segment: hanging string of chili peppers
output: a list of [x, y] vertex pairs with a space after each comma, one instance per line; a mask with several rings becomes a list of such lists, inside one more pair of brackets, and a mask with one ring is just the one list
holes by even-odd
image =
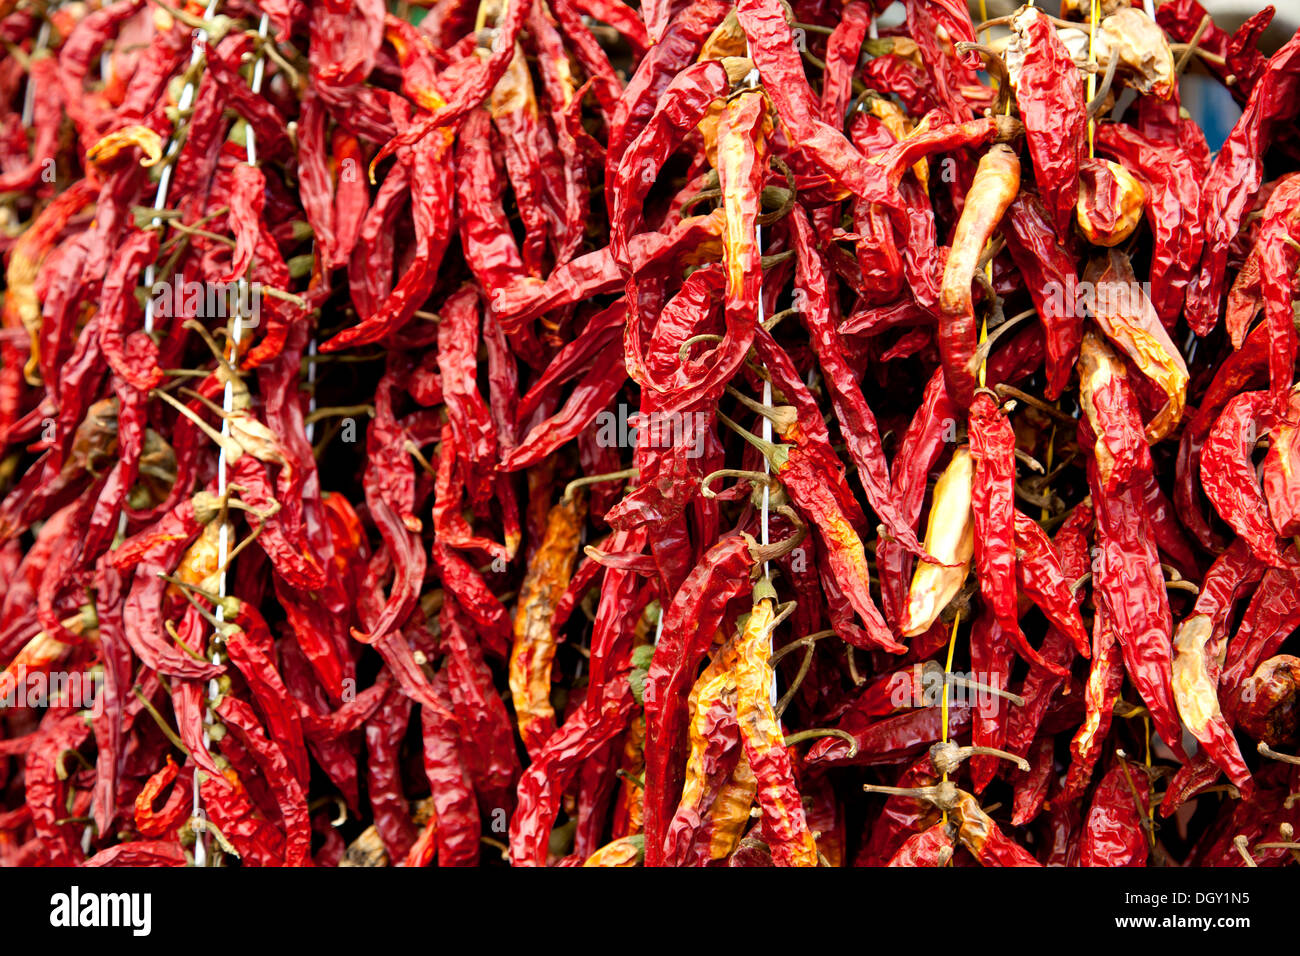
[[[121, 1], [19, 6], [0, 14], [0, 250], [0, 864], [587, 866], [1291, 865], [1299, 810], [1295, 436], [1300, 435], [1294, 309], [1300, 263], [1299, 37], [1264, 50], [1269, 11], [1226, 31], [1194, 0], [1139, 4], [1065, 0], [1054, 17], [1032, 2], [995, 18], [952, 0], [905, 0], [895, 23], [876, 2], [525, 0], [384, 5]], [[1224, 85], [1243, 112], [1220, 148], [1179, 105], [1187, 70]], [[67, 680], [82, 674], [103, 689], [92, 707]]]

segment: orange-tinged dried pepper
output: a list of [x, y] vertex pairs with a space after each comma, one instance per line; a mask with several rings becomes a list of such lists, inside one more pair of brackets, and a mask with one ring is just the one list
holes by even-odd
[[63, 658], [71, 648], [72, 645], [56, 640], [42, 631], [29, 640], [0, 675], [0, 702], [14, 694], [20, 680], [25, 680], [30, 675], [45, 673], [51, 665]]
[[[740, 82], [753, 68], [753, 63], [747, 58], [748, 42], [733, 9], [714, 29], [701, 47], [697, 61], [716, 60], [722, 62], [727, 71], [730, 82], [734, 85]], [[719, 98], [714, 100], [699, 123], [699, 130], [704, 140], [705, 152], [711, 166], [717, 168], [718, 129], [727, 109], [727, 99]]]
[[664, 862], [674, 865], [701, 865], [708, 861], [724, 859], [735, 850], [749, 821], [756, 785], [742, 750], [736, 705], [737, 685], [735, 672], [736, 644], [730, 643], [717, 653], [693, 686], [687, 701], [690, 709], [689, 736], [690, 748], [680, 803], [669, 828]]
[[938, 344], [949, 394], [963, 409], [970, 406], [976, 385], [974, 361], [976, 349], [976, 328], [971, 286], [987, 243], [1020, 188], [1020, 161], [1014, 149], [999, 143], [990, 148], [980, 160], [954, 233], [952, 245], [944, 270], [939, 302], [941, 312]]
[[808, 825], [794, 777], [792, 762], [770, 696], [773, 677], [771, 662], [771, 637], [775, 622], [773, 599], [763, 596], [752, 608], [749, 619], [737, 642], [734, 672], [737, 690], [737, 712], [745, 754], [758, 784], [756, 797], [762, 812], [765, 832], [770, 836], [773, 859], [778, 866], [817, 866], [819, 862], [816, 845]]
[[755, 228], [766, 165], [767, 140], [772, 128], [766, 100], [761, 90], [746, 90], [728, 100], [718, 136], [718, 168], [726, 226], [723, 257], [727, 276], [726, 291], [728, 310], [736, 303], [755, 301], [761, 274]]
[[1146, 201], [1146, 193], [1140, 182], [1121, 165], [1107, 160], [1084, 159], [1080, 169], [1080, 188], [1075, 210], [1076, 225], [1091, 244], [1107, 247], [1115, 246], [1129, 238], [1141, 221]]
[[556, 605], [567, 588], [577, 557], [579, 540], [586, 513], [585, 501], [577, 495], [554, 505], [548, 513], [545, 533], [530, 565], [521, 588], [514, 623], [514, 642], [509, 663], [509, 682], [520, 733], [530, 754], [535, 756], [555, 729], [555, 714], [550, 702], [551, 668], [556, 648], [550, 622]]
[[[869, 96], [867, 102], [867, 106], [870, 113], [880, 119], [888, 131], [899, 141], [904, 140], [912, 134], [913, 128], [902, 108], [891, 99], [879, 96]], [[928, 160], [922, 157], [911, 167], [924, 191], [929, 193], [929, 173]]]
[[95, 197], [96, 187], [90, 178], [81, 180], [49, 202], [32, 221], [13, 245], [6, 270], [6, 285], [0, 323], [7, 329], [26, 328], [30, 338], [30, 353], [23, 370], [29, 384], [40, 385], [36, 371], [40, 356], [39, 341], [41, 329], [42, 307], [35, 286], [41, 266], [70, 219]]
[[154, 804], [158, 797], [177, 779], [181, 769], [168, 754], [166, 764], [148, 779], [136, 798], [134, 806], [134, 818], [137, 830], [145, 837], [159, 837], [174, 829], [187, 819], [192, 809], [192, 801], [189, 787], [181, 786], [174, 789], [161, 809], [155, 811]]
[[1261, 481], [1271, 520], [1279, 536], [1290, 537], [1300, 532], [1300, 466], [1300, 385], [1291, 389], [1286, 403], [1269, 432], [1269, 448], [1265, 455], [1261, 473]]
[[[215, 521], [204, 525], [199, 535], [186, 550], [175, 571], [175, 575], [179, 580], [211, 592], [216, 592], [216, 576], [220, 566], [219, 554], [221, 523]], [[178, 599], [182, 594], [182, 589], [175, 585], [170, 585], [168, 591]]]
[[1189, 373], [1181, 352], [1173, 342], [1137, 279], [1127, 256], [1111, 248], [1106, 256], [1093, 259], [1084, 272], [1084, 282], [1090, 284], [1092, 299], [1091, 315], [1109, 340], [1120, 349], [1146, 377], [1160, 387], [1167, 397], [1166, 405], [1147, 423], [1145, 433], [1148, 442], [1154, 444], [1170, 434], [1181, 420], [1185, 408]]
[[106, 135], [87, 150], [87, 159], [96, 163], [104, 163], [114, 158], [125, 148], [132, 146], [138, 147], [145, 155], [140, 161], [142, 166], [150, 167], [162, 160], [163, 148], [162, 136], [156, 131], [144, 125], [130, 125]]
[[1097, 62], [1105, 68], [1113, 56], [1118, 58], [1117, 71], [1129, 85], [1141, 92], [1162, 99], [1170, 99], [1177, 87], [1174, 59], [1167, 39], [1161, 27], [1141, 10], [1129, 7], [1119, 9], [1102, 19], [1096, 41]]
[[951, 461], [935, 485], [924, 544], [925, 551], [939, 560], [942, 564], [918, 563], [909, 592], [902, 628], [903, 636], [915, 636], [926, 632], [960, 589], [968, 573], [974, 551], [974, 523], [972, 501], [974, 467], [969, 447], [963, 446], [954, 451]]
[[620, 766], [623, 776], [615, 810], [614, 836], [628, 836], [643, 831], [644, 788], [639, 781], [644, 775], [645, 718], [643, 713], [638, 713], [630, 722], [624, 740], [623, 756]]
[[1251, 787], [1251, 778], [1232, 731], [1222, 713], [1218, 697], [1218, 664], [1209, 660], [1207, 644], [1214, 638], [1213, 620], [1206, 614], [1194, 614], [1177, 627], [1173, 638], [1172, 683], [1174, 699], [1183, 724], [1227, 773], [1234, 784], [1243, 790]]
[[586, 867], [634, 867], [640, 864], [644, 858], [644, 836], [640, 834], [633, 834], [615, 840], [596, 851], [582, 865]]
[[[385, 19], [385, 39], [393, 46], [403, 73], [403, 90], [415, 103], [428, 112], [434, 112], [446, 105], [447, 101], [436, 89], [433, 59], [433, 47], [428, 37], [415, 29], [407, 22], [390, 16]], [[442, 130], [445, 141], [450, 142], [453, 135], [449, 130]]]
[[1126, 373], [1119, 359], [1102, 338], [1092, 330], [1083, 336], [1078, 362], [1080, 403], [1086, 419], [1096, 435], [1095, 455], [1099, 476], [1104, 487], [1109, 491], [1132, 482], [1136, 472], [1150, 469], [1150, 457], [1128, 386]]
[[957, 829], [957, 838], [983, 866], [1018, 866], [1036, 867], [1041, 865], [1033, 856], [1005, 835], [987, 813], [982, 809], [974, 796], [962, 790], [957, 790], [957, 797], [949, 811]]
[[737, 848], [751, 820], [751, 811], [757, 792], [758, 783], [753, 770], [746, 756], [742, 753], [728, 779], [719, 790], [710, 811], [708, 826], [710, 835], [709, 852], [712, 859], [721, 859], [731, 855]]

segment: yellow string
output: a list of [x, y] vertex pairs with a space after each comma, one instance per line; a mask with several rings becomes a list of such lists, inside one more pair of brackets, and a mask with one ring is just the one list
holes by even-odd
[[[1146, 747], [1145, 752], [1145, 766], [1149, 771], [1152, 766], [1151, 727], [1150, 721], [1148, 715], [1143, 715], [1145, 743]], [[1151, 801], [1148, 810], [1149, 819], [1153, 822], [1154, 820], [1156, 808], [1154, 801]]]
[[[1056, 426], [1053, 422], [1049, 437], [1049, 443], [1045, 457], [1045, 474], [1050, 474], [1053, 466], [1055, 437], [1056, 437]], [[1041, 516], [1040, 520], [1046, 522], [1051, 516], [1050, 509], [1044, 505], [1041, 509]], [[1045, 497], [1050, 497], [1051, 493], [1050, 485], [1044, 484], [1043, 488]]]
[[[949, 714], [948, 697], [949, 679], [952, 669], [955, 647], [955, 642], [961, 618], [961, 613], [959, 609], [954, 617], [946, 658], [944, 683], [942, 691], [941, 712], [942, 738], [943, 742], [947, 743], [949, 739]], [[945, 808], [942, 818], [944, 824], [948, 824], [948, 814]], [[942, 776], [944, 782], [948, 781], [948, 774], [945, 770]]]
[[[981, 361], [978, 376], [978, 383], [981, 388], [986, 387], [987, 355]], [[987, 340], [988, 331], [987, 326], [987, 316], [985, 316], [982, 323], [979, 341], [981, 345]], [[991, 285], [993, 276], [992, 259], [985, 266], [985, 273]], [[988, 21], [985, 0], [980, 0], [980, 13], [983, 21]], [[1010, 116], [1012, 104], [1010, 95], [1008, 95], [1003, 115]], [[987, 43], [990, 32], [987, 28], [984, 32], [985, 43]], [[1033, 6], [1033, 0], [1030, 0], [1029, 6]], [[998, 81], [994, 78], [995, 88]]]
[[[987, 356], [981, 360], [978, 372], [978, 383], [981, 388], [986, 387], [986, 376]], [[987, 317], [982, 320], [979, 342], [981, 346], [986, 342], [988, 336]], [[987, 268], [988, 275], [991, 280], [991, 261]]]
[[[1092, 0], [1091, 5], [1088, 59], [1090, 67], [1096, 67], [1095, 46], [1096, 34], [1099, 22], [1099, 6], [1097, 0]], [[1096, 94], [1097, 81], [1095, 69], [1090, 69], [1087, 80], [1088, 102], [1092, 101]], [[1088, 121], [1088, 129], [1089, 151], [1090, 157], [1095, 157], [1095, 121], [1090, 117]]]

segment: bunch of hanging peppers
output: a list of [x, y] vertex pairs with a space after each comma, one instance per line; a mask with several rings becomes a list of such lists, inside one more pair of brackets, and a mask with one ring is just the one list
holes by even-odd
[[[699, 866], [1282, 866], [1300, 856], [1300, 385], [1295, 384], [1300, 256], [1300, 34], [1263, 53], [1271, 6], [1229, 32], [1193, 1], [1082, 0], [973, 14], [963, 0], [117, 0], [0, 2], [0, 669], [0, 865]], [[1180, 77], [1191, 71], [1226, 86], [1242, 112], [1217, 153], [1179, 102]]]

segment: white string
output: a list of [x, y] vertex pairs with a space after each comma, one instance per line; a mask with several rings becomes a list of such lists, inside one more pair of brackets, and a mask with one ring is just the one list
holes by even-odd
[[[765, 320], [762, 284], [762, 224], [755, 224], [756, 251], [759, 258], [759, 283], [756, 321], [758, 326], [762, 326]], [[760, 521], [760, 538], [765, 550], [769, 542], [770, 489], [768, 483], [764, 483], [761, 496]], [[758, 89], [761, 78], [758, 68], [750, 70], [741, 82], [749, 88]], [[762, 416], [761, 437], [769, 444], [772, 440], [772, 423], [766, 416]], [[772, 391], [770, 379], [765, 377], [763, 391], [763, 404], [770, 407], [772, 400]], [[776, 676], [773, 670], [770, 692], [771, 703], [774, 707], [778, 700]], [[763, 564], [764, 579], [771, 584], [770, 562], [766, 559]], [[764, 454], [763, 459], [764, 475], [770, 475], [770, 464]], [[769, 655], [773, 635], [769, 631]]]
[[[242, 319], [241, 310], [249, 300], [249, 290], [246, 277], [239, 276], [237, 306], [233, 311], [231, 329], [231, 345], [229, 363], [233, 370], [237, 365], [242, 335]], [[222, 598], [227, 597], [228, 579], [227, 567], [229, 552], [230, 522], [224, 513], [218, 531], [218, 595]], [[229, 437], [231, 432], [230, 417], [233, 410], [234, 376], [230, 375], [224, 385], [222, 407], [224, 412], [221, 429], [222, 437]], [[218, 496], [224, 501], [228, 491], [228, 462], [224, 442], [218, 456]], [[212, 720], [211, 704], [219, 694], [219, 682], [214, 678], [209, 681], [207, 689], [207, 710], [203, 740], [205, 751], [210, 745], [210, 737], [206, 727]], [[265, 68], [265, 62], [260, 50], [254, 63], [250, 86], [254, 95], [260, 94]], [[255, 133], [251, 123], [246, 125], [246, 152], [248, 165], [255, 166], [257, 161]], [[195, 865], [204, 866], [206, 855], [201, 833], [195, 844]], [[196, 817], [201, 812], [199, 785], [197, 771], [194, 778], [193, 804]], [[264, 13], [259, 21], [258, 36], [265, 41], [269, 31], [269, 16]], [[224, 621], [224, 606], [218, 602], [214, 614], [219, 623]], [[219, 663], [219, 656], [215, 648], [212, 653], [212, 663]]]
[[[175, 130], [169, 141], [163, 162], [153, 207], [156, 212], [165, 209], [173, 172], [173, 162], [180, 149], [181, 141], [175, 135]], [[196, 93], [196, 86], [193, 79], [188, 79], [182, 90], [177, 104], [178, 112], [183, 113], [190, 108]], [[190, 67], [194, 66], [203, 56], [203, 48], [208, 36], [205, 30], [197, 30], [190, 60]], [[147, 335], [154, 331], [154, 306], [152, 292], [145, 300], [144, 328]], [[156, 264], [151, 262], [146, 267], [144, 275], [144, 287], [151, 291], [156, 280]], [[211, 0], [203, 15], [203, 20], [210, 20], [214, 16], [218, 0]], [[151, 219], [151, 227], [157, 228], [162, 222], [160, 215]]]
[[[769, 543], [770, 486], [765, 483], [762, 490], [761, 507], [761, 544], [766, 547]], [[761, 259], [762, 251], [762, 232], [761, 225], [756, 225], [756, 247], [760, 260], [760, 280], [757, 304], [757, 325], [762, 326], [765, 320], [762, 287]], [[765, 414], [761, 419], [761, 436], [765, 442], [771, 443], [773, 437], [771, 420]], [[762, 402], [766, 406], [770, 406], [772, 401], [772, 389], [770, 377], [764, 379]], [[770, 582], [770, 562], [764, 560], [764, 576]], [[765, 454], [763, 460], [763, 469], [765, 474], [770, 475], [770, 464]]]
[[[153, 206], [156, 212], [166, 208], [173, 170], [173, 164], [181, 145], [173, 130], [163, 159]], [[144, 272], [143, 285], [151, 293], [145, 297], [144, 329], [147, 335], [154, 331], [154, 300], [152, 289], [156, 280], [156, 264], [150, 261]], [[190, 107], [196, 91], [193, 79], [186, 81], [178, 100], [178, 112], [183, 113]], [[190, 62], [191, 67], [203, 56], [202, 47], [208, 37], [206, 31], [197, 29]], [[32, 106], [32, 92], [30, 82], [24, 107], [24, 123], [30, 123], [30, 113]], [[107, 81], [112, 59], [105, 53], [101, 58], [101, 75]], [[127, 529], [127, 515], [124, 508], [119, 517], [118, 537], [124, 536]], [[88, 853], [91, 837], [91, 826], [87, 824], [82, 837], [83, 850]], [[49, 21], [45, 20], [38, 38], [38, 47], [48, 39]], [[217, 0], [211, 0], [202, 18], [209, 21], [215, 14]], [[202, 848], [196, 841], [196, 863], [201, 866]], [[162, 223], [160, 215], [151, 218], [151, 227], [156, 228]], [[194, 811], [198, 810], [197, 778], [194, 789]]]
[[[203, 867], [206, 863], [206, 829], [195, 825], [194, 864]], [[200, 792], [200, 776], [196, 767], [192, 784], [192, 818], [197, 822], [203, 819]], [[168, 162], [160, 176], [159, 189], [154, 209], [163, 209], [173, 167]], [[191, 66], [203, 57], [208, 35], [204, 29], [196, 30], [191, 59]], [[196, 92], [194, 83], [190, 81], [183, 89], [178, 105], [181, 110], [188, 109]], [[152, 296], [146, 302], [145, 328], [148, 333], [153, 329]], [[218, 0], [211, 0], [203, 14], [203, 20], [211, 20], [215, 13]], [[152, 264], [146, 270], [145, 284], [152, 289], [154, 277], [154, 268]], [[179, 141], [173, 138], [168, 150], [168, 159], [179, 149]], [[219, 461], [221, 482], [224, 487], [224, 450]], [[210, 701], [215, 694], [216, 683], [212, 681], [209, 685], [207, 697]], [[206, 728], [203, 733], [203, 744], [206, 751], [211, 742]], [[224, 597], [225, 576], [223, 571], [221, 577], [221, 592]], [[224, 550], [219, 559], [219, 566], [224, 566], [225, 557]], [[222, 610], [219, 604], [216, 612], [219, 620]], [[228, 430], [227, 424], [223, 421], [223, 435]], [[225, 540], [225, 526], [222, 530], [222, 544]], [[210, 707], [207, 712], [207, 720], [211, 718]], [[154, 224], [159, 223], [160, 219], [155, 217]]]
[[[22, 124], [26, 127], [30, 126], [33, 121], [35, 92], [35, 84], [31, 81], [30, 71], [25, 82], [24, 99], [21, 118]], [[32, 53], [33, 56], [40, 51], [44, 50], [48, 44], [50, 32], [50, 24], [48, 19], [44, 19], [41, 23]], [[53, 5], [47, 12], [47, 16], [54, 9]]]
[[[317, 400], [314, 386], [317, 378], [317, 361], [308, 361], [307, 370], [307, 380], [309, 384], [308, 408], [309, 414], [315, 412], [317, 408]], [[315, 421], [308, 421], [305, 426], [305, 432], [308, 443], [314, 445]], [[313, 334], [308, 345], [308, 355], [314, 358], [317, 354], [317, 341]]]
[[[769, 544], [770, 524], [770, 486], [766, 482], [762, 488], [760, 524], [761, 543], [765, 548]], [[765, 322], [762, 283], [761, 257], [762, 253], [762, 232], [761, 225], [756, 225], [756, 248], [760, 264], [760, 276], [756, 323], [761, 327]], [[761, 436], [765, 442], [771, 443], [773, 438], [772, 421], [764, 414], [761, 418]], [[769, 408], [772, 403], [772, 387], [770, 374], [764, 378], [762, 403]], [[773, 669], [770, 690], [771, 703], [774, 708], [778, 700], [778, 691], [775, 670]], [[764, 577], [769, 584], [771, 583], [770, 561], [765, 560], [763, 566]], [[765, 454], [763, 460], [764, 473], [769, 476], [772, 468]], [[774, 633], [769, 631], [769, 656], [773, 649]]]

